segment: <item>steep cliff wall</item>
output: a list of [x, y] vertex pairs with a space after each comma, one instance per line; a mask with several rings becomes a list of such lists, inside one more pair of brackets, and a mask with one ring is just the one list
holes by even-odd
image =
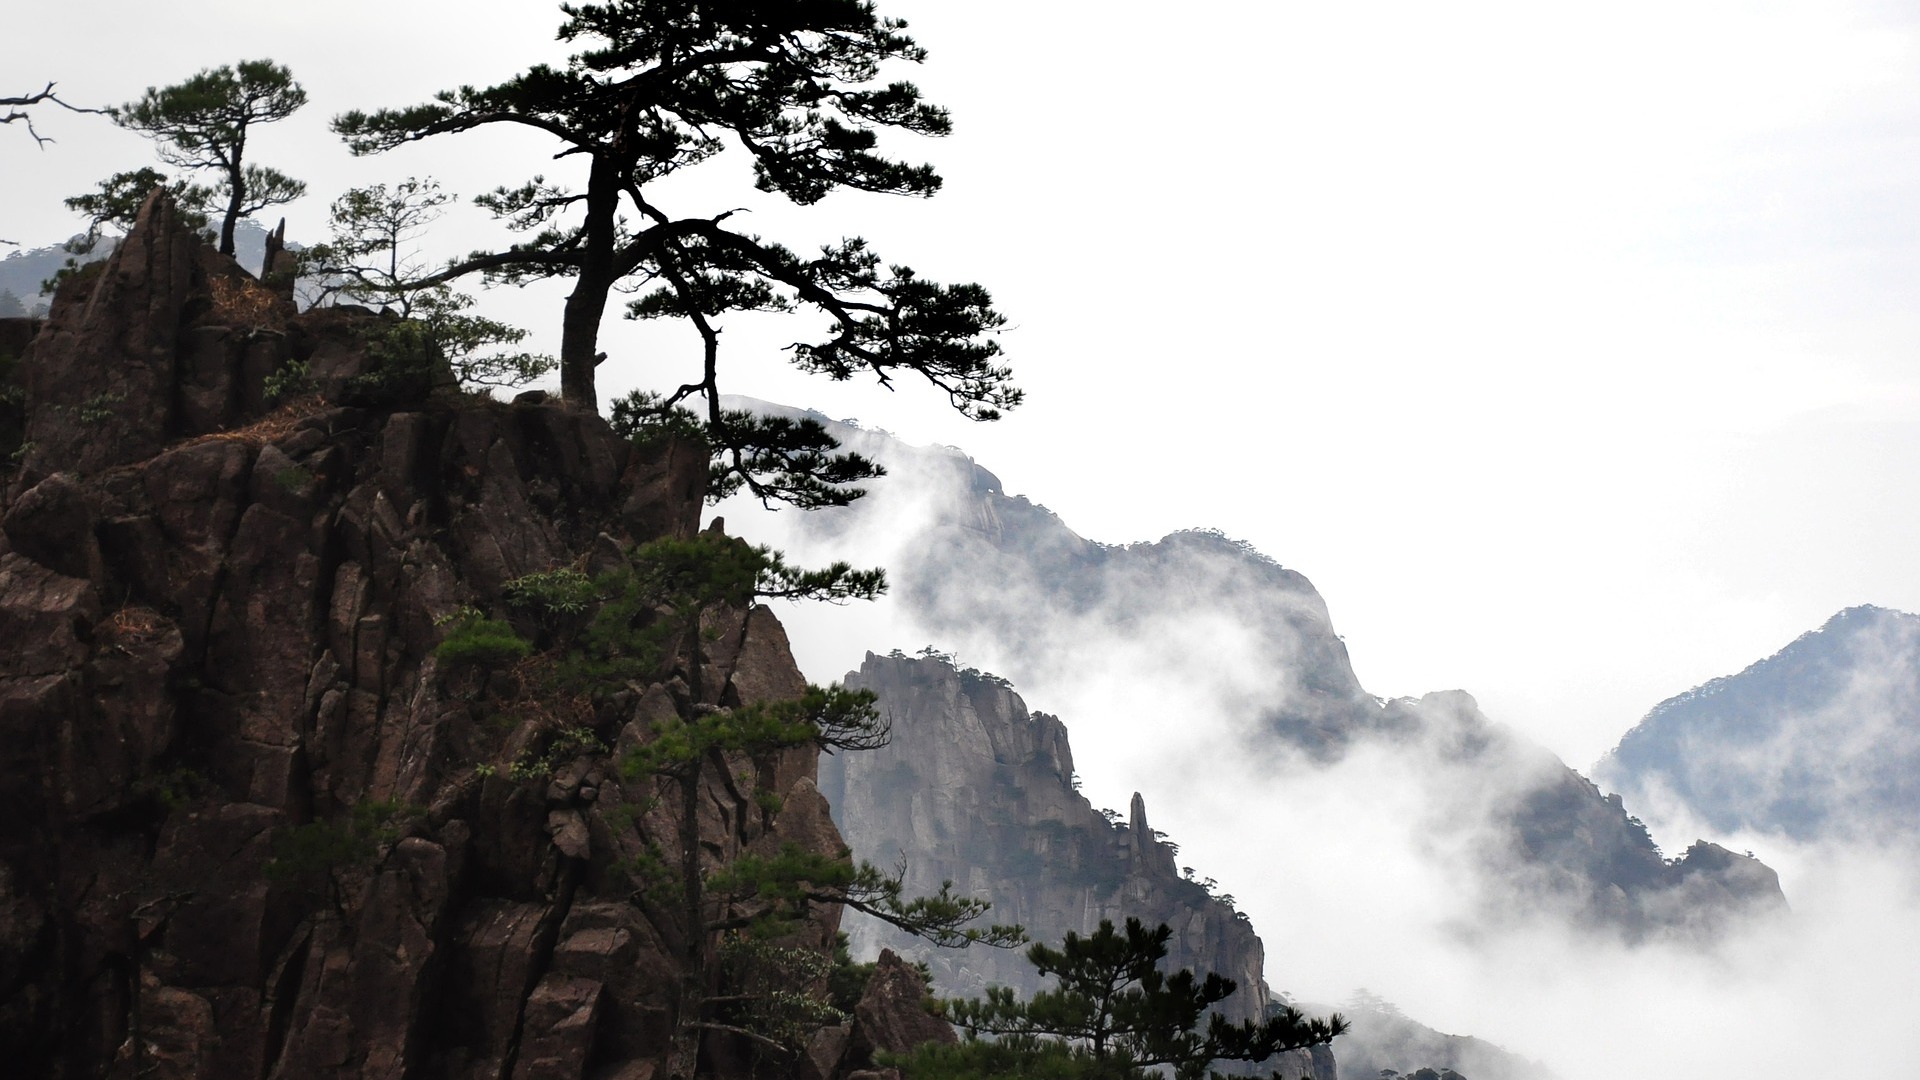
[[[159, 198], [107, 264], [63, 291], [23, 361], [28, 445], [0, 511], [0, 1054], [9, 1076], [646, 1078], [663, 1073], [676, 977], [666, 932], [620, 870], [675, 835], [655, 780], [623, 781], [613, 761], [662, 715], [791, 696], [803, 687], [780, 626], [764, 609], [716, 616], [704, 637], [705, 701], [690, 700], [683, 655], [610, 701], [499, 705], [521, 671], [455, 680], [435, 656], [445, 617], [466, 606], [504, 616], [503, 585], [532, 571], [618, 567], [636, 543], [696, 530], [705, 482], [705, 451], [676, 441], [639, 451], [603, 424], [530, 395], [511, 406], [458, 394], [436, 379], [391, 379], [365, 345], [374, 316], [338, 311], [301, 315], [201, 245]], [[778, 815], [728, 778], [702, 789], [701, 852], [709, 865], [788, 842], [831, 856], [841, 845], [814, 784], [812, 750], [736, 765], [778, 785]], [[301, 362], [328, 393], [267, 413], [263, 382]], [[838, 913], [826, 910], [802, 944], [825, 947]]]
[[[1058, 718], [1031, 711], [1003, 680], [959, 670], [945, 659], [871, 655], [845, 682], [875, 691], [892, 725], [892, 740], [880, 751], [822, 759], [819, 782], [856, 857], [885, 865], [904, 858], [910, 891], [929, 892], [951, 879], [963, 893], [991, 901], [993, 921], [1020, 923], [1035, 941], [1056, 943], [1069, 931], [1089, 933], [1105, 918], [1119, 924], [1129, 917], [1172, 927], [1168, 964], [1226, 975], [1241, 988], [1224, 1006], [1233, 1018], [1263, 1017], [1268, 1004], [1263, 945], [1247, 918], [1182, 876], [1173, 847], [1155, 838], [1139, 794], [1134, 795], [1127, 820], [1110, 823], [1073, 785], [1073, 761], [1065, 727]], [[874, 920], [850, 916], [845, 927], [859, 955], [889, 948], [928, 964], [937, 990], [950, 995], [976, 996], [989, 984], [1013, 987], [1026, 996], [1050, 983], [1037, 975], [1020, 950], [970, 949], [958, 952], [931, 949]], [[1278, 1064], [1286, 1074], [1332, 1080], [1331, 1057], [1297, 1053]]]

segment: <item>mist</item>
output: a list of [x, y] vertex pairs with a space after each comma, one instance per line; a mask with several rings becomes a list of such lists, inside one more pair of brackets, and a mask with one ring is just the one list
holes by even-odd
[[[1227, 587], [1246, 562], [1225, 557], [1182, 563], [1201, 602], [1156, 606], [1154, 582], [1124, 578], [1105, 594], [1063, 602], [1059, 583], [953, 560], [937, 564], [955, 579], [951, 595], [919, 576], [937, 554], [940, 524], [991, 531], [967, 485], [972, 462], [948, 448], [910, 451], [851, 429], [839, 429], [859, 451], [881, 455], [892, 472], [863, 504], [832, 514], [767, 513], [738, 499], [720, 507], [732, 532], [782, 548], [803, 566], [839, 559], [891, 569], [896, 594], [866, 606], [781, 605], [803, 669], [815, 682], [841, 678], [867, 652], [933, 646], [1010, 680], [1032, 708], [1061, 716], [1070, 730], [1083, 791], [1097, 805], [1121, 808], [1139, 790], [1155, 825], [1181, 846], [1179, 861], [1231, 894], [1266, 942], [1269, 984], [1301, 1001], [1336, 1006], [1364, 987], [1428, 1026], [1487, 1039], [1573, 1080], [1631, 1076], [1675, 1078], [1783, 1070], [1833, 1075], [1896, 1075], [1920, 1050], [1909, 1016], [1920, 991], [1920, 880], [1909, 852], [1872, 843], [1797, 842], [1777, 833], [1715, 833], [1671, 804], [1626, 807], [1644, 818], [1670, 857], [1702, 837], [1757, 856], [1779, 871], [1792, 913], [1735, 922], [1708, 936], [1679, 931], [1636, 937], [1582, 923], [1503, 848], [1488, 822], [1560, 762], [1456, 692], [1370, 705], [1402, 726], [1361, 735], [1334, 756], [1305, 753], [1274, 738], [1265, 721], [1277, 709], [1311, 707], [1301, 672], [1326, 659], [1303, 656], [1298, 627], [1326, 613], [1259, 611]], [[965, 591], [999, 596], [975, 619], [941, 599]]]

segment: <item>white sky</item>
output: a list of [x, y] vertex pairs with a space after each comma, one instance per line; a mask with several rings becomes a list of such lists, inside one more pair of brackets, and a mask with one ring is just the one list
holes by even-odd
[[[1488, 710], [1584, 767], [1659, 699], [1748, 664], [1854, 602], [1920, 609], [1920, 385], [1913, 299], [1920, 284], [1920, 14], [1908, 5], [1847, 2], [1310, 5], [1227, 2], [1081, 4], [889, 0], [933, 56], [913, 77], [957, 119], [952, 139], [893, 144], [940, 165], [948, 188], [929, 204], [849, 195], [791, 214], [740, 188], [728, 165], [680, 193], [687, 213], [746, 206], [758, 227], [801, 248], [857, 231], [931, 277], [985, 282], [1014, 322], [1004, 341], [1030, 402], [995, 426], [959, 422], [926, 393], [819, 384], [786, 371], [771, 347], [817, 328], [736, 327], [726, 389], [860, 418], [918, 442], [953, 442], [1091, 538], [1124, 543], [1199, 524], [1221, 527], [1308, 575], [1326, 596], [1366, 687], [1387, 696], [1462, 686]], [[558, 14], [544, 4], [343, 1], [317, 8], [192, 0], [166, 5], [73, 1], [9, 16], [6, 93], [56, 80], [74, 102], [118, 102], [206, 66], [265, 56], [290, 65], [314, 102], [296, 119], [260, 133], [256, 159], [308, 180], [316, 194], [288, 211], [295, 239], [320, 235], [327, 201], [347, 186], [428, 173], [465, 195], [539, 171], [568, 176], [541, 140], [482, 133], [356, 161], [324, 131], [336, 111], [413, 103], [458, 82], [486, 83], [562, 51], [550, 38]], [[59, 199], [152, 158], [145, 143], [94, 118], [41, 111], [49, 149], [0, 128], [0, 237], [41, 245], [72, 231]], [[633, 384], [677, 382], [685, 342], [610, 325], [603, 397]], [[471, 211], [448, 219], [430, 243], [436, 258], [495, 242], [490, 224]], [[560, 292], [532, 290], [496, 302], [553, 343]]]

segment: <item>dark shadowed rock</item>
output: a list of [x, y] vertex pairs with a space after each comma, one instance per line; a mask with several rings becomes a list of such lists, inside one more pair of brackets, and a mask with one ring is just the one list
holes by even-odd
[[928, 1012], [926, 1005], [929, 988], [919, 973], [890, 949], [883, 949], [863, 994], [855, 1009], [852, 1039], [855, 1054], [882, 1051], [890, 1053], [906, 1053], [925, 1043], [953, 1044], [959, 1041], [950, 1024]]
[[[645, 1080], [663, 1073], [681, 974], [676, 949], [624, 869], [677, 836], [652, 782], [623, 783], [609, 746], [641, 743], [686, 697], [690, 669], [715, 673], [699, 706], [771, 701], [804, 688], [777, 620], [762, 610], [715, 616], [725, 632], [608, 701], [503, 709], [440, 664], [445, 617], [467, 607], [519, 618], [501, 594], [513, 578], [566, 566], [621, 566], [636, 545], [697, 530], [707, 474], [704, 448], [671, 440], [638, 450], [597, 418], [542, 400], [512, 405], [448, 394], [354, 404], [310, 398], [266, 414], [262, 382], [289, 357], [317, 358], [342, 389], [377, 373], [364, 312], [295, 313], [191, 237], [168, 202], [155, 198], [110, 261], [65, 287], [26, 360], [32, 453], [0, 501], [0, 1051], [7, 1076], [228, 1078], [449, 1077], [458, 1080]], [[728, 762], [699, 794], [707, 867], [789, 845], [835, 857], [843, 847], [815, 785], [811, 749]], [[838, 913], [827, 909], [790, 936], [794, 944], [828, 948]], [[563, 725], [592, 735], [571, 758], [540, 764]], [[753, 799], [754, 778], [778, 783], [786, 810]]]
[[99, 573], [100, 550], [92, 529], [99, 513], [84, 488], [67, 473], [55, 473], [32, 487], [11, 504], [0, 524], [14, 550], [52, 569], [69, 576], [87, 578]]

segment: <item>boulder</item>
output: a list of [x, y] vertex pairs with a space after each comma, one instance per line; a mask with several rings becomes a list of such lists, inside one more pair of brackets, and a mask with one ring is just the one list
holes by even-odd
[[930, 989], [920, 973], [890, 949], [882, 950], [861, 998], [855, 1007], [850, 1052], [856, 1061], [869, 1060], [874, 1052], [906, 1053], [926, 1043], [955, 1044], [959, 1040], [950, 1024], [929, 1012], [926, 1005]]

